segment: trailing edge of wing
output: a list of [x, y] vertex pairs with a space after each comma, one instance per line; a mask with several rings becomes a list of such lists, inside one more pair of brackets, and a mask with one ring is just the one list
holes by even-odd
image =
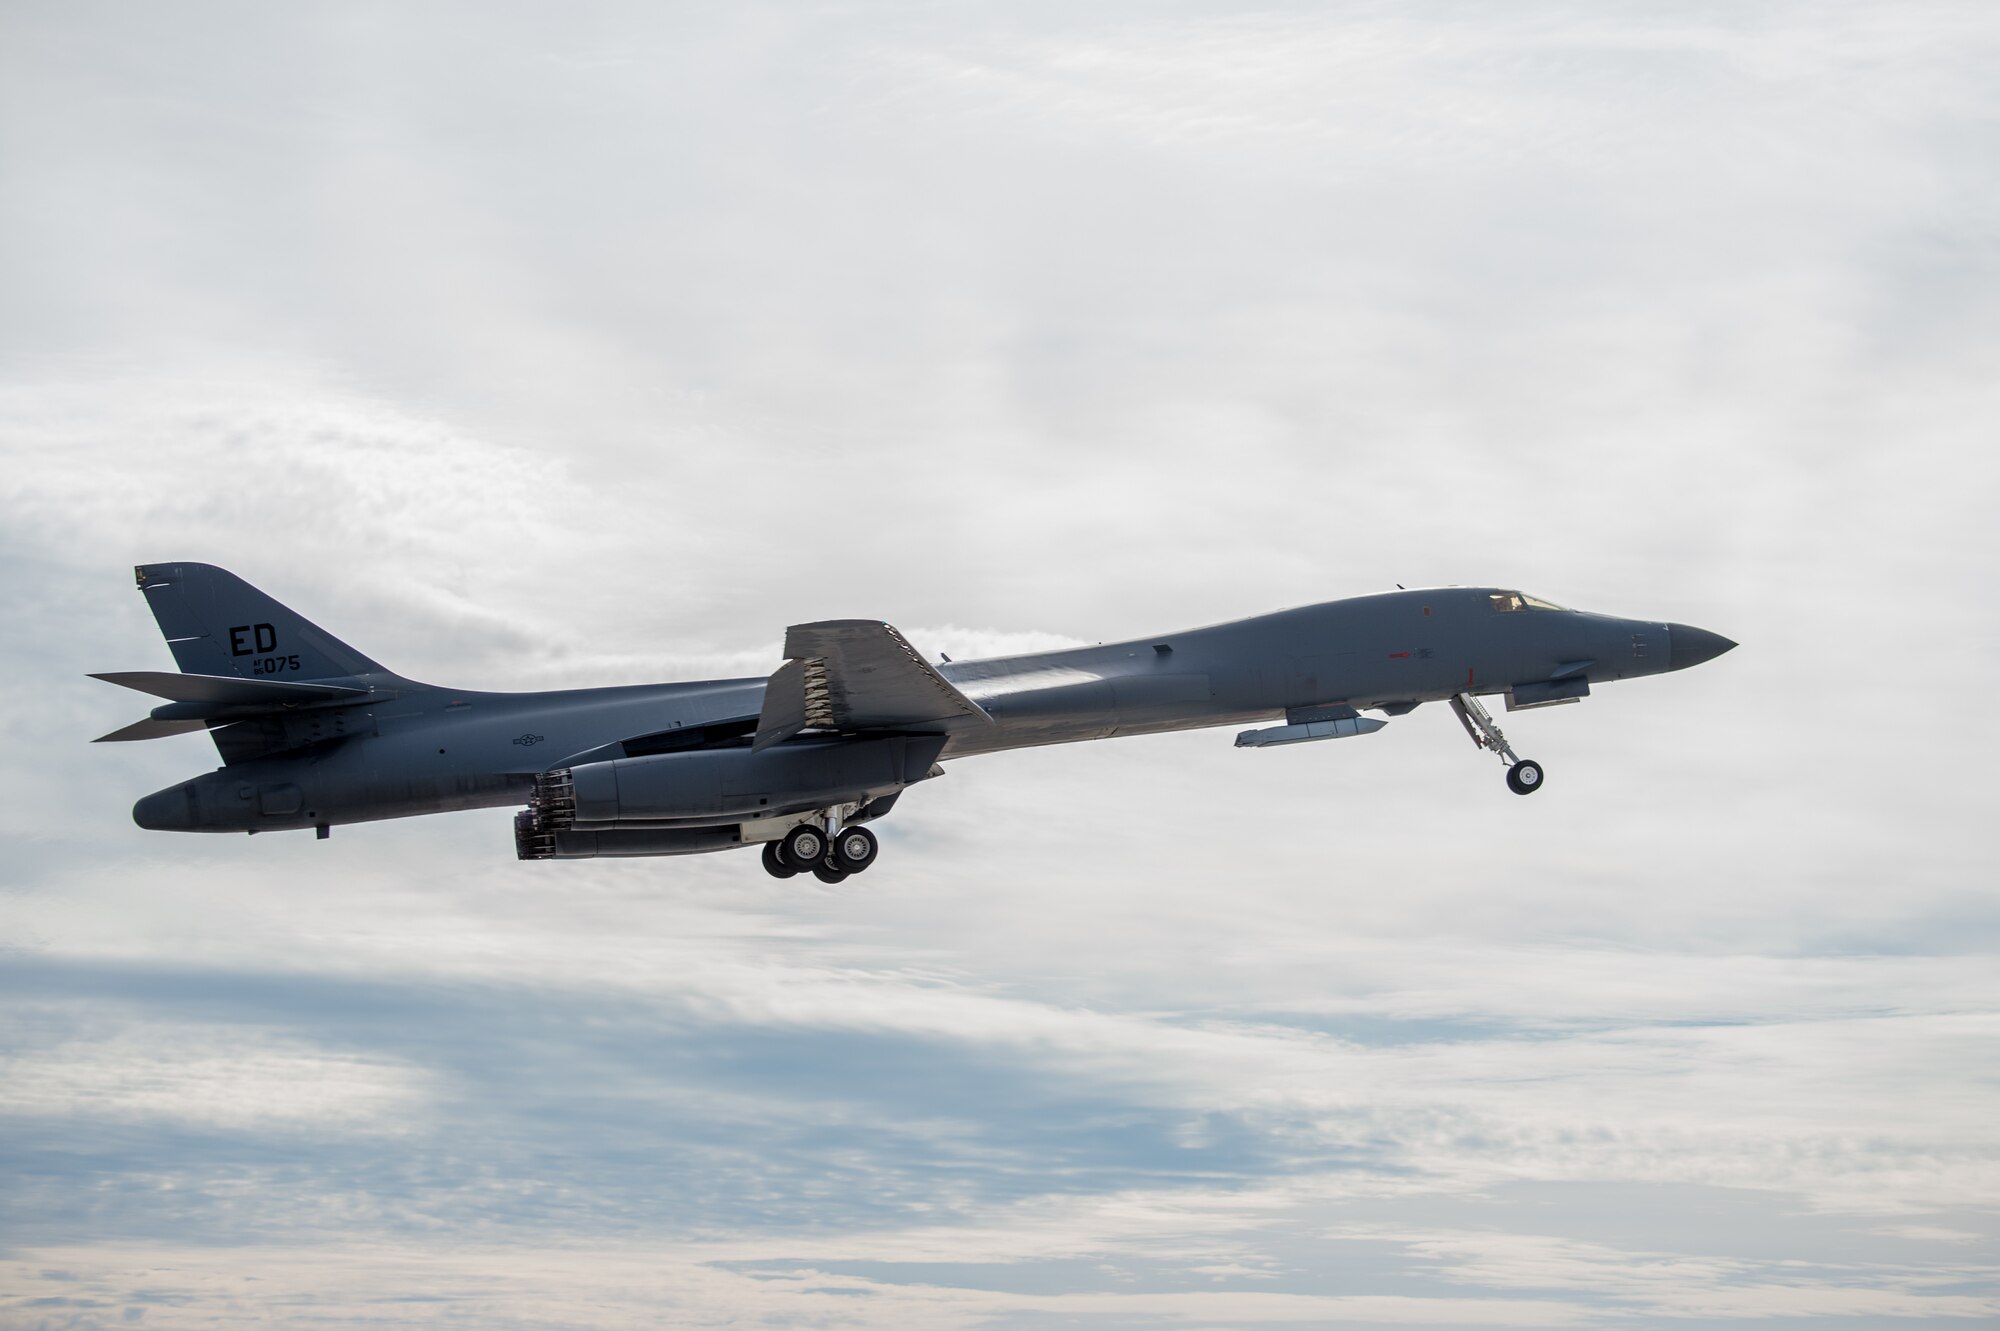
[[785, 648], [787, 663], [771, 676], [753, 749], [765, 749], [807, 728], [852, 731], [943, 728], [955, 724], [992, 722], [987, 713], [930, 665], [891, 624], [875, 620], [838, 620], [792, 626], [787, 630]]
[[150, 671], [95, 673], [91, 677], [175, 702], [212, 703], [233, 707], [248, 706], [283, 707], [331, 703], [368, 696], [368, 689], [345, 686], [245, 679], [237, 677]]
[[[752, 750], [758, 752], [784, 741], [807, 727], [810, 718], [824, 698], [824, 662], [791, 659], [769, 678]], [[813, 700], [809, 703], [807, 691], [808, 666], [818, 668]]]

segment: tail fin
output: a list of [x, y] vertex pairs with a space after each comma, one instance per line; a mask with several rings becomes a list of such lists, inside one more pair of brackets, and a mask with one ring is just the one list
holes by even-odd
[[382, 666], [227, 571], [204, 563], [138, 565], [134, 574], [182, 673], [277, 681], [331, 679], [385, 671]]

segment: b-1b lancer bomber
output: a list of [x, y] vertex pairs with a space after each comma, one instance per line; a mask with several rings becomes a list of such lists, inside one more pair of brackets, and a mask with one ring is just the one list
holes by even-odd
[[1597, 685], [1688, 668], [1736, 645], [1702, 628], [1572, 610], [1513, 590], [1485, 587], [1399, 589], [1130, 641], [978, 661], [927, 661], [892, 625], [876, 620], [830, 620], [788, 628], [783, 663], [769, 677], [521, 693], [472, 692], [425, 685], [395, 674], [221, 568], [188, 562], [139, 566], [135, 575], [180, 670], [107, 673], [95, 677], [166, 700], [149, 717], [101, 738], [117, 742], [207, 731], [224, 766], [139, 800], [132, 815], [142, 829], [211, 832], [300, 830], [462, 809], [516, 805], [515, 846], [521, 859], [680, 855], [758, 846], [770, 874], [836, 882], [875, 863], [879, 842], [866, 825], [890, 813], [907, 789], [942, 774], [944, 762], [1028, 746], [1239, 724], [1236, 747], [1249, 749], [1367, 735], [1421, 704], [1446, 702], [1475, 745], [1500, 757], [1511, 790], [1528, 796], [1543, 786], [1541, 765], [1517, 756], [1481, 698], [1500, 696], [1509, 712], [1574, 703]]

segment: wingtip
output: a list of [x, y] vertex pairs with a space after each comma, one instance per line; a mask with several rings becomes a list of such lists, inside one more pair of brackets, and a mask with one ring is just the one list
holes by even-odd
[[207, 720], [185, 719], [167, 720], [149, 717], [94, 739], [91, 743], [140, 741], [198, 732], [209, 728]]

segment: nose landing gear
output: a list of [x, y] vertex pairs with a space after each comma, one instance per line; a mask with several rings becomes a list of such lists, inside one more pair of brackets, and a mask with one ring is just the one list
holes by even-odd
[[1455, 694], [1450, 700], [1451, 707], [1477, 747], [1495, 752], [1508, 766], [1506, 778], [1509, 789], [1520, 795], [1529, 795], [1542, 787], [1545, 772], [1538, 762], [1517, 756], [1488, 711], [1472, 693]]

